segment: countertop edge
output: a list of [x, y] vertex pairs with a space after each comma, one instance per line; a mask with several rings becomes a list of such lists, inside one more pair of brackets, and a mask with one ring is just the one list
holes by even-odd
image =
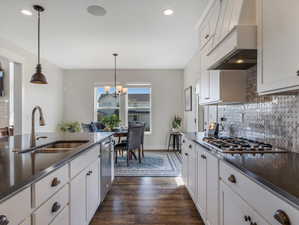
[[263, 178], [250, 171], [247, 169], [240, 166], [236, 165], [232, 162], [224, 158], [223, 153], [218, 153], [210, 147], [204, 144], [199, 141], [194, 139], [183, 133], [187, 139], [192, 141], [197, 144], [201, 146], [208, 152], [224, 162], [225, 163], [236, 169], [240, 172], [245, 176], [254, 182], [258, 185], [262, 186], [264, 188], [268, 191], [284, 201], [285, 201], [294, 207], [299, 210], [299, 199], [296, 197], [292, 195]]
[[19, 184], [11, 190], [4, 192], [3, 191], [0, 195], [0, 204], [24, 190], [29, 187], [33, 184], [47, 176], [58, 169], [62, 167], [85, 152], [90, 150], [90, 149], [96, 145], [101, 143], [104, 140], [114, 135], [112, 134], [114, 133], [107, 133], [107, 136], [104, 137], [97, 141], [93, 143], [87, 144], [83, 149], [79, 150], [72, 155], [69, 156], [58, 162], [39, 172], [37, 175], [30, 177], [30, 179]]

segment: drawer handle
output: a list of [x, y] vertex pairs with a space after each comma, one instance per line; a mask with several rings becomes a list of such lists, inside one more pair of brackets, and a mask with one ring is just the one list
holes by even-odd
[[296, 72], [297, 76], [299, 76], [299, 70]]
[[277, 210], [274, 215], [274, 217], [280, 224], [285, 225], [291, 225], [288, 215], [282, 210]]
[[208, 33], [205, 37], [205, 39], [208, 39], [210, 35]]
[[235, 184], [236, 183], [236, 179], [234, 175], [230, 175], [228, 178], [228, 181]]
[[9, 221], [6, 216], [2, 215], [0, 217], [0, 225], [8, 225], [9, 223]]
[[190, 150], [192, 147], [192, 145], [189, 145]]
[[208, 158], [204, 155], [201, 155], [202, 160], [203, 159], [204, 159]]
[[55, 187], [59, 185], [61, 182], [56, 176], [52, 181], [51, 186], [51, 187]]
[[52, 207], [51, 212], [54, 213], [58, 211], [60, 211], [58, 210], [62, 207], [61, 206], [58, 202], [55, 202]]
[[245, 222], [249, 222], [248, 221], [250, 222], [251, 221], [251, 217], [246, 215], [244, 217]]
[[257, 225], [257, 223], [256, 222], [252, 223], [254, 222], [251, 222], [250, 225]]
[[181, 141], [184, 143], [185, 143], [185, 140]]
[[185, 156], [188, 156], [188, 153], [185, 153]]

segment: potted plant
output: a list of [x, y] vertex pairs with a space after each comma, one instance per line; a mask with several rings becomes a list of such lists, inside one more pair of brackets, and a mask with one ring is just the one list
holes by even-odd
[[113, 114], [113, 115], [103, 117], [103, 119], [101, 121], [106, 127], [109, 131], [113, 131], [113, 129], [117, 128], [117, 126], [118, 128], [121, 121], [117, 115]]
[[176, 115], [175, 115], [174, 119], [172, 121], [172, 131], [177, 131], [181, 128], [182, 124], [182, 118], [180, 116]]
[[68, 132], [73, 133], [82, 131], [81, 130], [81, 126], [79, 122], [75, 121], [76, 122], [63, 122], [58, 125], [58, 129], [63, 132]]

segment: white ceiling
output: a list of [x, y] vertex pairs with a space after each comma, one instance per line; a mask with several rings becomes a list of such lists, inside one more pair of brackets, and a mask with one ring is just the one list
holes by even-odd
[[[113, 52], [119, 53], [118, 62], [118, 68], [145, 68], [149, 69], [174, 68], [183, 68], [194, 53], [196, 46], [196, 35], [195, 26], [209, 0], [41, 0], [37, 1], [27, 0], [0, 0], [0, 16], [1, 26], [0, 37], [10, 40], [19, 46], [36, 54], [36, 16], [25, 16], [20, 13], [21, 8], [31, 9], [32, 4], [37, 3], [43, 5], [46, 9], [42, 16], [42, 57], [63, 68], [113, 68]], [[86, 13], [86, 8], [93, 4], [97, 4], [108, 10], [105, 17], [96, 17]], [[169, 8], [174, 10], [173, 16], [163, 16], [162, 10]]]

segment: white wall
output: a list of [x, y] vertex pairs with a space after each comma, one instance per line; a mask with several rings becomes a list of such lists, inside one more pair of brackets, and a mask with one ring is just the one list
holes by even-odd
[[0, 38], [0, 55], [13, 61], [22, 64], [22, 90], [23, 96], [22, 129], [23, 133], [29, 133], [31, 128], [31, 114], [32, 108], [36, 105], [40, 105], [43, 109], [47, 125], [44, 127], [36, 129], [39, 131], [44, 131], [48, 132], [55, 131], [57, 124], [61, 121], [62, 117], [63, 92], [62, 73], [63, 71], [58, 67], [44, 60], [42, 60], [43, 71], [46, 76], [48, 80], [49, 85], [35, 85], [30, 83], [30, 79], [32, 75], [35, 71], [35, 67], [37, 62], [37, 57], [34, 55], [13, 44], [9, 41]]
[[[192, 132], [198, 131], [198, 126], [200, 129], [203, 125], [203, 108], [201, 107], [197, 109], [198, 105], [196, 100], [197, 100], [195, 92], [196, 84], [201, 81], [200, 80], [200, 55], [198, 51], [191, 59], [190, 61], [185, 68], [184, 73], [184, 88], [188, 88], [188, 87], [192, 86], [192, 111], [188, 112], [184, 112], [184, 127], [185, 131]], [[197, 119], [197, 122], [195, 122], [195, 119]]]
[[[166, 147], [168, 133], [171, 121], [175, 114], [183, 115], [183, 99], [182, 95], [183, 83], [183, 70], [120, 70], [118, 73], [118, 81], [124, 84], [136, 82], [144, 83], [144, 82], [152, 84], [152, 134], [145, 136], [145, 149], [165, 149]], [[69, 121], [73, 121], [88, 122], [93, 121], [94, 115], [94, 87], [100, 83], [112, 83], [114, 78], [113, 75], [113, 70], [65, 70], [64, 77], [64, 120]]]

